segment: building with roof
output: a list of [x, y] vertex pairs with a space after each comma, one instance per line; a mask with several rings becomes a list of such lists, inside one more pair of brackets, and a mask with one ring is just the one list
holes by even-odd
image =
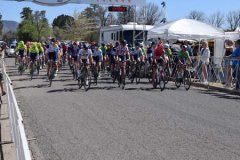
[[150, 25], [140, 25], [136, 23], [132, 22], [130, 22], [124, 25], [111, 25], [106, 27], [102, 27], [100, 30], [100, 43], [115, 43], [116, 41], [125, 40], [126, 40], [128, 44], [130, 44], [134, 46], [135, 42], [146, 42], [147, 40], [147, 34], [148, 30], [152, 29], [154, 27]]

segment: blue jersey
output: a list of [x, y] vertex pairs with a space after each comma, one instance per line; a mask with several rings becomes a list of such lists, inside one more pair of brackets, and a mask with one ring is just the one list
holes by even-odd
[[[234, 58], [238, 58], [236, 57], [240, 58], [240, 48], [236, 48], [232, 54], [231, 57]], [[233, 60], [233, 65], [237, 65], [240, 64], [240, 60]]]

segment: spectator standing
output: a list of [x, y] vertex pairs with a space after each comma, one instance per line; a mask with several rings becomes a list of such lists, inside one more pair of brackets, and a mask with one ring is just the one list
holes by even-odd
[[232, 62], [232, 67], [234, 74], [236, 78], [236, 90], [240, 91], [240, 39], [239, 39], [235, 42], [235, 46], [236, 48], [230, 57], [230, 58], [235, 59]]
[[225, 49], [224, 61], [225, 67], [226, 79], [226, 83], [225, 87], [232, 87], [232, 83], [233, 79], [232, 74], [233, 70], [232, 72], [231, 62], [232, 64], [231, 60], [226, 58], [227, 57], [231, 56], [233, 52], [233, 50], [234, 42], [230, 40], [226, 40], [225, 43], [224, 47]]
[[205, 41], [203, 41], [202, 44], [201, 54], [202, 70], [203, 80], [203, 82], [206, 86], [208, 83], [208, 67], [210, 55], [210, 51], [208, 45], [209, 44]]

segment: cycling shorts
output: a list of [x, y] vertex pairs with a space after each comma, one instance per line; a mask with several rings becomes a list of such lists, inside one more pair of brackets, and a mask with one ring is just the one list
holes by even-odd
[[38, 54], [34, 53], [30, 53], [30, 58], [32, 61], [36, 61], [38, 58]]
[[18, 54], [22, 59], [25, 55], [24, 50], [19, 50]]
[[49, 52], [48, 55], [48, 59], [53, 61], [56, 62], [57, 60], [57, 53], [55, 52]]
[[118, 55], [118, 56], [122, 62], [125, 62], [126, 60], [126, 55]]
[[100, 62], [100, 56], [93, 56], [93, 60], [97, 63]]

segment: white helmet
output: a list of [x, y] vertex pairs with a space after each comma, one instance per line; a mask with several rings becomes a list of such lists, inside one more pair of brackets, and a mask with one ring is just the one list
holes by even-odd
[[164, 44], [164, 48], [166, 48], [166, 49], [170, 47], [169, 44], [165, 43], [167, 44]]

